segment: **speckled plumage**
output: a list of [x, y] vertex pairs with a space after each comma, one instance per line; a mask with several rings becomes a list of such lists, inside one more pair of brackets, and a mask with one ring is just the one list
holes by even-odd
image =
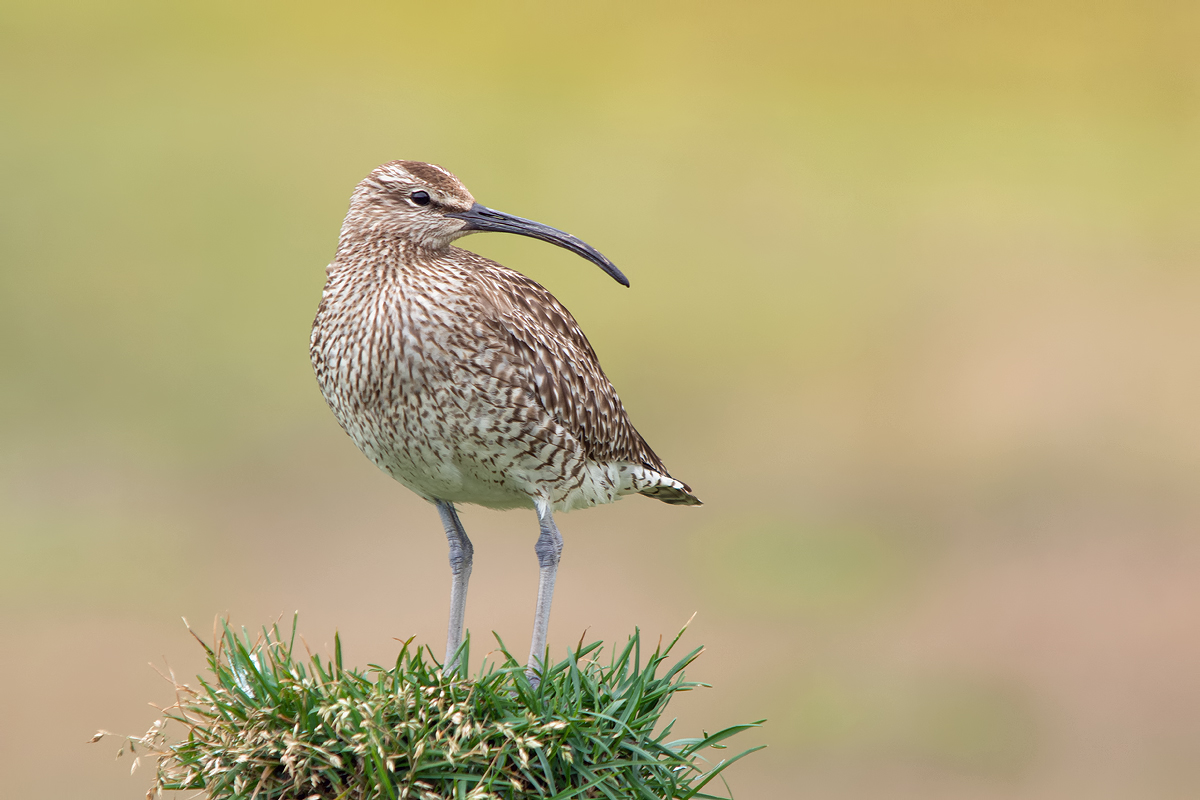
[[[397, 233], [376, 209], [364, 209], [366, 192], [361, 184], [343, 229], [312, 332], [311, 356], [324, 398], [355, 443], [377, 466], [426, 499], [478, 504], [494, 508], [531, 507], [541, 501], [558, 511], [611, 502], [624, 494], [643, 493], [671, 503], [697, 504], [687, 486], [669, 476], [662, 462], [634, 428], [592, 348], [570, 313], [545, 289], [523, 275], [469, 251]], [[464, 208], [474, 201], [448, 173], [437, 172], [439, 190]], [[383, 165], [363, 182], [370, 191], [389, 173], [413, 170], [413, 161]], [[428, 164], [424, 176], [414, 175], [428, 189], [433, 188]]]
[[342, 427], [375, 465], [438, 507], [449, 540], [453, 582], [446, 664], [453, 667], [461, 638], [473, 549], [453, 506], [462, 502], [496, 508], [535, 507], [541, 532], [536, 546], [541, 572], [530, 663], [533, 679], [545, 647], [550, 605], [562, 542], [551, 513], [611, 502], [626, 494], [641, 493], [672, 504], [695, 505], [700, 502], [686, 485], [673, 478], [632, 425], [591, 346], [569, 312], [544, 288], [517, 272], [451, 244], [457, 238], [478, 230], [515, 232], [552, 242], [582, 255], [626, 285], [619, 270], [589, 246], [565, 233], [480, 206], [452, 174], [434, 165], [401, 160], [377, 167], [354, 191], [312, 330], [310, 354], [322, 393]]

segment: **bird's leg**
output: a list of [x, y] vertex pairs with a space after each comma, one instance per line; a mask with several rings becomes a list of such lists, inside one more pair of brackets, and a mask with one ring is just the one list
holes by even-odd
[[557, 570], [563, 544], [563, 540], [553, 521], [549, 507], [538, 504], [538, 511], [540, 534], [535, 547], [540, 567], [539, 587], [532, 640], [527, 672], [531, 682], [535, 686], [539, 683], [545, 655], [550, 611]]
[[451, 602], [444, 669], [446, 674], [452, 673], [458, 667], [454, 661], [456, 652], [462, 643], [464, 631], [465, 607], [468, 583], [472, 568], [473, 547], [461, 523], [452, 502], [438, 500], [436, 504], [445, 529], [449, 544], [449, 557], [452, 573]]

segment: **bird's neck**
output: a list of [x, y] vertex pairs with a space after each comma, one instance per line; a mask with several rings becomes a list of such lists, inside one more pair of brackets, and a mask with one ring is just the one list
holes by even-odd
[[353, 220], [348, 217], [341, 231], [335, 262], [339, 267], [356, 271], [362, 269], [371, 271], [420, 268], [424, 265], [433, 265], [442, 260], [448, 251], [447, 247], [434, 247], [406, 236], [380, 221], [372, 220]]

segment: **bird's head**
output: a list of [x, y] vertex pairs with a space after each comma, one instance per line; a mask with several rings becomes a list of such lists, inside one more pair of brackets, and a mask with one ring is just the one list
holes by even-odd
[[628, 279], [608, 259], [582, 240], [554, 228], [482, 206], [453, 174], [439, 166], [415, 161], [392, 161], [375, 168], [356, 188], [352, 196], [346, 224], [402, 238], [423, 248], [436, 251], [445, 250], [454, 240], [471, 233], [487, 231], [514, 233], [542, 240], [570, 250], [595, 264], [620, 283], [628, 287]]

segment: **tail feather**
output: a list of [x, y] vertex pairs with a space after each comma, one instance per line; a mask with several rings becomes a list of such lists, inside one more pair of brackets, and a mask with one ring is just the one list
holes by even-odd
[[664, 472], [659, 472], [640, 465], [630, 464], [624, 470], [629, 491], [630, 490], [672, 505], [702, 505], [701, 501], [693, 494], [689, 486], [671, 477]]
[[644, 495], [672, 505], [702, 505], [702, 501], [695, 496], [685, 484], [677, 486], [663, 485], [648, 487], [639, 492]]

